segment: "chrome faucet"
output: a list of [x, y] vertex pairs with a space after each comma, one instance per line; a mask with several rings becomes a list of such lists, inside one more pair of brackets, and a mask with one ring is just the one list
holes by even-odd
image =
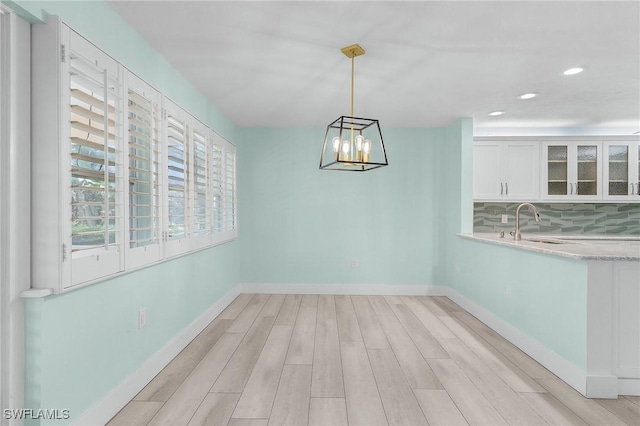
[[529, 203], [523, 203], [518, 206], [516, 213], [516, 217], [515, 230], [510, 232], [510, 233], [514, 238], [515, 241], [519, 241], [522, 239], [520, 231], [520, 223], [519, 218], [520, 210], [523, 206], [527, 206], [529, 210], [533, 213], [535, 221], [540, 223], [540, 216], [536, 208], [533, 204]]

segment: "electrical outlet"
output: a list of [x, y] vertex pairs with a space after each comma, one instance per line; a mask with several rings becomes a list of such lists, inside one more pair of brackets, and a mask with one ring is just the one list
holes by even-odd
[[352, 258], [351, 267], [355, 269], [359, 268], [359, 263], [358, 259], [353, 259]]
[[146, 308], [140, 308], [138, 312], [138, 328], [141, 329], [146, 326], [147, 319], [147, 315]]
[[501, 223], [503, 224], [507, 224], [508, 222], [508, 215], [506, 214], [502, 214], [501, 217]]
[[512, 286], [509, 284], [508, 283], [505, 287], [505, 298], [510, 299], [512, 298]]

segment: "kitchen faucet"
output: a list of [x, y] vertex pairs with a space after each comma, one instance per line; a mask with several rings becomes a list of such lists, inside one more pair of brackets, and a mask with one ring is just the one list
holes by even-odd
[[522, 239], [520, 231], [520, 223], [519, 218], [520, 210], [523, 206], [527, 206], [529, 210], [533, 213], [535, 221], [540, 223], [540, 216], [536, 208], [533, 204], [529, 203], [523, 203], [518, 206], [516, 213], [516, 219], [515, 230], [510, 232], [511, 235], [513, 235], [515, 241], [519, 241]]

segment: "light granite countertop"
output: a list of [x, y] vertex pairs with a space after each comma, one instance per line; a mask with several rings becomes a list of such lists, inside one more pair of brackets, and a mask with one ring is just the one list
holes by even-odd
[[640, 261], [640, 237], [634, 236], [595, 236], [563, 235], [523, 234], [522, 241], [515, 241], [507, 232], [502, 239], [498, 233], [475, 233], [471, 234], [458, 234], [460, 237], [514, 248], [575, 259], [588, 260], [615, 261]]

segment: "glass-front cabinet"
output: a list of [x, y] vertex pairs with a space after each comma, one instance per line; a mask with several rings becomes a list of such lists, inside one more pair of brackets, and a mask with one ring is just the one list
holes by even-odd
[[551, 200], [557, 199], [596, 200], [601, 198], [600, 187], [601, 189], [602, 142], [574, 142], [543, 142], [543, 186], [542, 191], [544, 199]]
[[607, 141], [603, 143], [603, 154], [605, 158], [603, 165], [603, 174], [605, 184], [603, 190], [603, 199], [616, 201], [640, 200], [640, 143], [631, 141]]

